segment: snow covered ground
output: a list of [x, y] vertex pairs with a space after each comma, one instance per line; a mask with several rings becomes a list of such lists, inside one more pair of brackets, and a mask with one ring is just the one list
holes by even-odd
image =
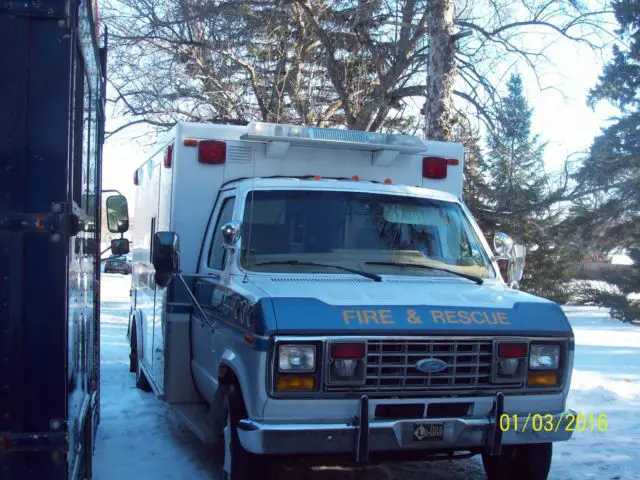
[[[214, 460], [209, 450], [187, 429], [180, 424], [175, 414], [151, 393], [145, 393], [135, 388], [133, 374], [128, 373], [128, 346], [126, 338], [130, 276], [103, 275], [101, 343], [101, 417], [94, 459], [94, 468], [97, 480], [117, 480], [124, 479], [183, 480], [216, 479]], [[584, 432], [576, 432], [570, 441], [555, 444], [550, 480], [604, 479], [609, 480], [640, 480], [640, 328], [613, 321], [604, 309], [579, 307], [565, 307], [566, 312], [574, 328], [576, 339], [576, 358], [569, 404], [581, 413], [598, 415], [605, 414], [608, 425], [606, 431], [591, 430], [590, 425]], [[294, 471], [282, 476], [286, 478], [333, 479], [352, 478], [409, 480], [418, 479], [445, 480], [481, 480], [486, 478], [478, 457], [469, 460], [381, 466], [356, 472], [328, 467], [310, 472]]]

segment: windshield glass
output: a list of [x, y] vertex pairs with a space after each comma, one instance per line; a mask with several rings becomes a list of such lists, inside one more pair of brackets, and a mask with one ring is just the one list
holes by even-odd
[[450, 273], [402, 265], [373, 265], [366, 262], [412, 263], [448, 269], [484, 278], [495, 278], [495, 273], [476, 235], [459, 205], [455, 203], [422, 198], [359, 192], [304, 190], [256, 190], [247, 196], [242, 229], [242, 267], [253, 271], [348, 274], [348, 272], [307, 265], [259, 265], [260, 263], [293, 260], [304, 262], [326, 263], [383, 274], [453, 277]]

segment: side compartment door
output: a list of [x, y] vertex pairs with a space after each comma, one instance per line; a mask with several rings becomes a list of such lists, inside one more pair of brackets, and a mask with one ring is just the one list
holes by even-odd
[[[149, 235], [140, 240], [145, 242], [148, 249], [148, 256], [145, 260], [149, 274], [146, 278], [147, 282], [137, 293], [137, 307], [143, 313], [140, 324], [141, 330], [138, 334], [142, 340], [142, 356], [138, 357], [145, 365], [152, 374], [154, 358], [153, 352], [154, 330], [156, 303], [155, 304], [157, 286], [154, 280], [152, 260], [153, 253], [152, 248], [153, 236], [158, 229], [158, 207], [160, 188], [160, 179], [161, 159], [156, 155], [144, 169], [147, 178], [143, 180], [149, 183], [146, 190], [145, 209], [148, 214], [147, 221], [149, 225]], [[152, 384], [157, 387], [156, 380], [152, 378]]]
[[[166, 313], [167, 288], [160, 287], [156, 284], [155, 302], [153, 317], [153, 353], [152, 376], [157, 388], [164, 392], [165, 360], [165, 335]], [[168, 231], [171, 227], [171, 202], [172, 170], [160, 165], [157, 168], [159, 179], [158, 186], [159, 184], [158, 200], [159, 204], [155, 228], [156, 231]]]
[[198, 313], [194, 312], [191, 319], [192, 329], [193, 362], [192, 367], [200, 391], [211, 401], [217, 388], [217, 367], [220, 353], [216, 347], [217, 338], [220, 334], [221, 320], [225, 294], [230, 281], [224, 270], [227, 255], [223, 247], [222, 226], [232, 220], [235, 206], [235, 190], [230, 190], [222, 193], [216, 206], [212, 223], [213, 227], [207, 233], [204, 243], [202, 266], [199, 270], [199, 274], [206, 274], [207, 278], [197, 278], [195, 285], [195, 296], [205, 312], [213, 323], [213, 329], [201, 319]]

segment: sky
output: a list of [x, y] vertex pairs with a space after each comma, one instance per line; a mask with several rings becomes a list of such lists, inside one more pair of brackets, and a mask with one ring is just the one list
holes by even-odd
[[[519, 65], [515, 70], [523, 76], [525, 92], [530, 105], [534, 110], [532, 122], [533, 133], [539, 134], [541, 141], [548, 142], [545, 152], [545, 166], [548, 172], [559, 171], [568, 155], [588, 149], [592, 141], [606, 124], [607, 118], [615, 114], [615, 110], [605, 103], [598, 104], [594, 111], [585, 104], [589, 90], [596, 84], [606, 59], [587, 47], [568, 42], [560, 42], [548, 52], [554, 63], [539, 70], [543, 91], [539, 87], [536, 78], [527, 66]], [[150, 137], [136, 140], [132, 139], [145, 131], [143, 127], [133, 127], [107, 139], [104, 146], [103, 187], [119, 189], [129, 199], [131, 213], [135, 204], [133, 178], [134, 170], [145, 161]], [[108, 108], [107, 117], [107, 132], [123, 121]]]

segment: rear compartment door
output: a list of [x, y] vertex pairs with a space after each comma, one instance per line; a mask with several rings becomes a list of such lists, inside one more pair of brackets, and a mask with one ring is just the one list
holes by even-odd
[[[164, 392], [165, 364], [165, 337], [166, 315], [167, 287], [163, 288], [155, 284], [155, 305], [153, 317], [153, 352], [152, 375], [158, 389]], [[157, 196], [158, 202], [157, 214], [155, 222], [156, 226], [156, 231], [167, 231], [171, 230], [171, 219], [172, 179], [173, 169], [162, 164], [159, 164], [154, 171], [154, 183], [156, 180], [155, 174], [158, 176], [157, 182], [158, 188]]]

